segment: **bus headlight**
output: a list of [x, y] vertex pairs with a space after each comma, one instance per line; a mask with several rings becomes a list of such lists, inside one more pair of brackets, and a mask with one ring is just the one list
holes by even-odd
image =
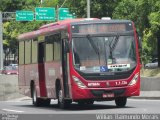
[[135, 74], [135, 75], [131, 81], [130, 81], [129, 85], [132, 86], [130, 85], [135, 85], [138, 79], [139, 75], [139, 73]]
[[72, 77], [74, 81], [78, 86], [80, 88], [86, 88], [86, 87], [77, 77], [73, 76]]

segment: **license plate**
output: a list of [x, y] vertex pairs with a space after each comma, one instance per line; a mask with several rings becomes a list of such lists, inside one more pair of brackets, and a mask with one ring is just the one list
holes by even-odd
[[114, 93], [104, 93], [103, 96], [103, 98], [113, 98], [114, 97]]

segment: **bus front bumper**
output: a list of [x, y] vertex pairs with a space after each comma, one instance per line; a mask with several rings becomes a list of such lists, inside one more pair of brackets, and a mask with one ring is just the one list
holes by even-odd
[[138, 85], [134, 85], [134, 86], [116, 87], [118, 88], [113, 87], [111, 88], [78, 88], [77, 86], [73, 86], [72, 93], [72, 97], [73, 101], [84, 99], [102, 100], [113, 100], [117, 97], [124, 97], [139, 96], [140, 94], [140, 87]]

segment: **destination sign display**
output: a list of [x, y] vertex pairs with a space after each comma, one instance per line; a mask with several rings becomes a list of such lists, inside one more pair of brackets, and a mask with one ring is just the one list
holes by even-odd
[[102, 23], [104, 24], [90, 24], [76, 25], [72, 26], [72, 33], [76, 33], [87, 34], [104, 33], [109, 32], [121, 32], [133, 30], [131, 23], [127, 25], [128, 24], [122, 23], [106, 24]]

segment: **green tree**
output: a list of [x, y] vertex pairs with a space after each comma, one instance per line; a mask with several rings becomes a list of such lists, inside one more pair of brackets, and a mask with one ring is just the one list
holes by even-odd
[[[90, 0], [91, 8], [90, 6], [91, 12], [90, 10], [91, 14], [91, 17], [94, 18], [108, 17], [112, 17], [112, 14], [115, 8], [121, 0]], [[87, 8], [87, 0], [83, 0], [75, 1], [77, 0], [72, 0], [68, 2], [67, 1], [65, 5], [70, 8], [73, 13], [75, 13], [78, 18], [83, 18], [87, 17], [87, 12], [86, 14]]]
[[[41, 22], [37, 21], [27, 22], [18, 22], [14, 20], [9, 20], [11, 21], [3, 21], [3, 27], [4, 25], [3, 34], [3, 38], [4, 50], [6, 59], [10, 52], [11, 53], [16, 55], [17, 53], [17, 37], [19, 34], [27, 32], [32, 31], [39, 28], [42, 24], [49, 23], [47, 22]], [[35, 11], [33, 10], [37, 7], [54, 7], [58, 4], [58, 0], [44, 0], [43, 4], [40, 3], [40, 0], [6, 0], [1, 0], [0, 3], [0, 11], [5, 12], [15, 12], [17, 10], [30, 10]]]
[[[113, 14], [113, 18], [120, 19], [128, 19], [132, 20], [135, 24], [138, 32], [139, 34], [142, 38], [142, 49], [143, 47], [142, 54], [142, 58], [144, 63], [148, 62], [153, 56], [156, 52], [154, 51], [157, 51], [157, 33], [159, 32], [157, 24], [158, 20], [159, 16], [158, 14], [160, 9], [159, 6], [160, 6], [159, 1], [155, 0], [122, 0], [116, 8]], [[155, 22], [156, 20], [157, 22]]]
[[[143, 53], [147, 56], [149, 57], [147, 58], [157, 57], [157, 55], [159, 59], [160, 60], [160, 48], [159, 50], [160, 42], [160, 22], [159, 24], [160, 20], [160, 1], [155, 1], [153, 5], [152, 3], [152, 10], [148, 15], [149, 27], [144, 29], [143, 34], [143, 51], [144, 51]], [[159, 61], [159, 64], [160, 62], [160, 61]], [[160, 68], [160, 64], [159, 65]]]

